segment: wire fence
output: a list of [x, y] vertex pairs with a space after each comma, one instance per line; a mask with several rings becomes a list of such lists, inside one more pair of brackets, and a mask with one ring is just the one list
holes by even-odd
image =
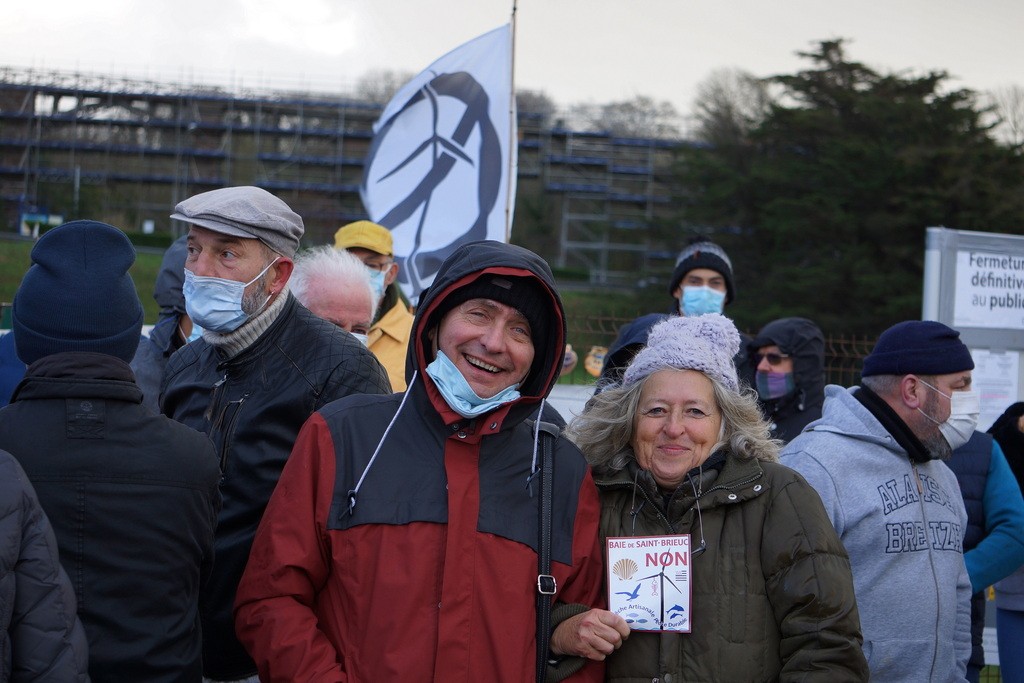
[[[579, 356], [579, 368], [566, 378], [569, 383], [586, 383], [594, 379], [582, 370], [583, 360], [592, 347], [610, 347], [622, 326], [632, 321], [633, 317], [599, 316], [570, 316], [567, 322], [568, 341]], [[825, 336], [825, 371], [827, 383], [843, 386], [851, 386], [859, 383], [863, 359], [870, 351], [874, 344], [874, 338], [853, 336]], [[747, 332], [752, 337], [754, 332]]]

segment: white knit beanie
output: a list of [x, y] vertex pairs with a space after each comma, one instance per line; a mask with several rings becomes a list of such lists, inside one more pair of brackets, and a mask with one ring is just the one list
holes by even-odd
[[651, 329], [646, 345], [634, 358], [624, 373], [623, 384], [629, 386], [655, 372], [665, 369], [687, 369], [700, 371], [735, 392], [739, 390], [737, 375], [733, 360], [740, 347], [740, 336], [733, 322], [721, 314], [709, 314], [696, 317], [679, 316], [670, 318], [658, 324]]

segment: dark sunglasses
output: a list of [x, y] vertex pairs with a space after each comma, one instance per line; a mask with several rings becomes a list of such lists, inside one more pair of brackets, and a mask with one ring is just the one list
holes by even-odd
[[786, 354], [769, 353], [765, 354], [753, 354], [754, 366], [759, 365], [762, 359], [766, 359], [770, 366], [777, 366], [785, 359], [789, 358], [790, 356]]

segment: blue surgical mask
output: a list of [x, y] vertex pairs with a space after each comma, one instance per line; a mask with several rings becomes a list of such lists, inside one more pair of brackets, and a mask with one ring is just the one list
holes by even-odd
[[771, 400], [780, 398], [794, 392], [796, 387], [793, 372], [770, 372], [757, 371], [755, 378], [757, 392], [760, 399], [765, 400]]
[[[183, 292], [186, 304], [186, 310], [194, 325], [199, 325], [204, 329], [220, 333], [230, 332], [235, 330], [251, 317], [242, 307], [245, 288], [263, 276], [278, 259], [277, 257], [255, 277], [246, 283], [216, 277], [198, 276], [186, 268], [184, 272]], [[269, 296], [260, 308], [270, 300]]]
[[361, 333], [351, 332], [353, 333], [349, 333], [356, 338], [364, 347], [368, 347], [368, 335]]
[[370, 268], [366, 268], [370, 276], [370, 282], [376, 298], [376, 302], [380, 302], [384, 294], [386, 272]]
[[679, 308], [682, 315], [688, 317], [695, 317], [715, 313], [722, 313], [726, 294], [706, 286], [684, 286], [679, 304]]
[[186, 337], [186, 343], [190, 343], [197, 340], [197, 339], [201, 338], [203, 332], [203, 328], [197, 324], [193, 322], [192, 325], [192, 330], [190, 334]]
[[517, 390], [518, 385], [511, 385], [490, 398], [482, 398], [475, 394], [468, 382], [455, 365], [442, 351], [438, 350], [434, 361], [427, 366], [426, 372], [433, 380], [443, 398], [455, 412], [467, 418], [475, 417], [519, 398], [520, 394]]

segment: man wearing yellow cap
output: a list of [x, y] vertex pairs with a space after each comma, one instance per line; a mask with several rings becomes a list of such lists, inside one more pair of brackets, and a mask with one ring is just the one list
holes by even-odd
[[377, 300], [377, 316], [368, 334], [368, 347], [385, 368], [394, 390], [400, 392], [406, 389], [405, 368], [407, 350], [413, 317], [395, 281], [400, 267], [394, 260], [393, 242], [390, 230], [377, 224], [365, 220], [351, 223], [340, 228], [335, 235], [335, 249], [345, 249], [360, 259], [369, 271]]

